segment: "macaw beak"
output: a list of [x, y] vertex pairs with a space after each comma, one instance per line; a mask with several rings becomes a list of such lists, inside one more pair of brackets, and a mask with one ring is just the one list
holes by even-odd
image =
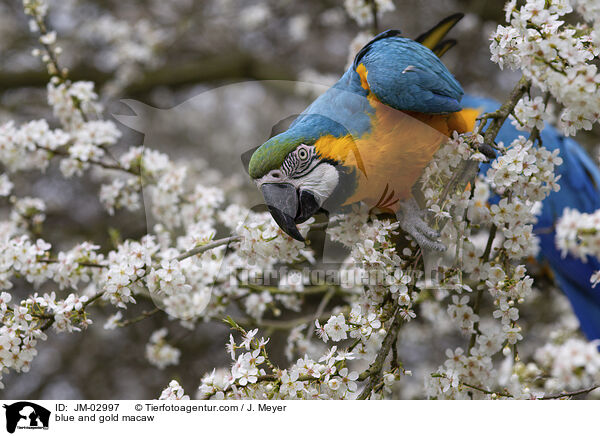
[[296, 225], [305, 221], [321, 208], [320, 207], [315, 197], [310, 191], [304, 190], [299, 191], [292, 185], [288, 183], [264, 183], [261, 188], [267, 207], [273, 218], [282, 230], [291, 237], [302, 242], [306, 239], [300, 233]]

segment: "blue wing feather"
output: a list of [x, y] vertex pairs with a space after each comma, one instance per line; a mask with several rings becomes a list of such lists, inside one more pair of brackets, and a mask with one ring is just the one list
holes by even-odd
[[377, 37], [367, 46], [365, 52], [360, 52], [353, 65], [354, 70], [362, 63], [368, 71], [367, 80], [371, 91], [385, 104], [399, 110], [427, 113], [444, 113], [455, 112], [461, 109], [460, 102], [464, 93], [460, 85], [435, 54], [428, 48], [410, 39], [391, 34], [385, 37]]
[[[328, 132], [330, 125], [336, 132], [340, 131], [339, 126], [345, 126], [342, 130], [359, 136], [372, 129], [370, 115], [374, 112], [367, 98], [369, 91], [362, 87], [360, 77], [356, 70], [359, 64], [364, 64], [367, 71], [367, 80], [371, 91], [382, 103], [399, 110], [426, 113], [444, 113], [455, 112], [461, 109], [460, 101], [463, 95], [463, 91], [460, 85], [435, 54], [428, 48], [412, 40], [398, 36], [399, 31], [388, 31], [379, 35], [369, 42], [357, 55], [354, 62], [336, 84], [314, 101], [289, 128], [290, 134], [303, 136], [306, 130], [317, 137]], [[320, 117], [315, 130], [314, 117]]]

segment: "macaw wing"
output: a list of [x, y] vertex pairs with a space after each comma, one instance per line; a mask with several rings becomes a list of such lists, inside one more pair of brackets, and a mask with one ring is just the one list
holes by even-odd
[[593, 200], [589, 203], [590, 211], [600, 208], [600, 172], [598, 168], [590, 157], [577, 142], [570, 138], [564, 138], [564, 153], [561, 149], [561, 155], [568, 166], [567, 171], [570, 177], [570, 182], [574, 188], [579, 190], [584, 189], [587, 195]]
[[463, 91], [460, 85], [435, 54], [428, 48], [415, 41], [399, 36], [399, 31], [389, 30], [377, 36], [358, 52], [353, 63], [353, 67], [360, 77], [363, 88], [367, 87], [381, 102], [398, 110], [426, 113], [449, 113], [461, 110], [460, 102], [463, 95]]
[[539, 233], [541, 253], [551, 266], [560, 287], [569, 299], [583, 331], [589, 339], [600, 339], [600, 291], [591, 287], [590, 276], [600, 268], [600, 260], [594, 257], [588, 257], [587, 261], [583, 261], [569, 254], [563, 255], [556, 245], [554, 226], [566, 208], [576, 209], [581, 212], [591, 213], [600, 208], [600, 171], [580, 145], [572, 139], [563, 137], [550, 127], [546, 127], [542, 133], [543, 145], [551, 150], [558, 148], [563, 161], [562, 165], [557, 168], [557, 173], [561, 175], [559, 182], [561, 189], [557, 192], [552, 192], [543, 202], [542, 211], [535, 229], [541, 229]]

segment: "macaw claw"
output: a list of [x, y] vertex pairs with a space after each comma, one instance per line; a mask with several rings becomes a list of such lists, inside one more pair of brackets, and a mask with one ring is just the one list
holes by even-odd
[[440, 233], [430, 227], [426, 221], [426, 212], [419, 208], [414, 198], [412, 197], [401, 202], [397, 215], [398, 220], [402, 229], [413, 237], [413, 238], [422, 249], [437, 251], [441, 252], [446, 250], [446, 246], [439, 241]]

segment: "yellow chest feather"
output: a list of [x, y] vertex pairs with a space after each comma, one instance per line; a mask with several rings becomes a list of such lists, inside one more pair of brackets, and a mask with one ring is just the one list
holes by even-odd
[[344, 204], [362, 201], [370, 206], [393, 211], [397, 210], [398, 202], [410, 196], [412, 187], [439, 148], [455, 130], [460, 133], [472, 130], [478, 111], [469, 109], [456, 113], [445, 115], [434, 115], [399, 111], [382, 104], [371, 93], [370, 102], [375, 110], [372, 116], [372, 130], [358, 138], [348, 135], [337, 139], [331, 135], [320, 138], [315, 145], [320, 155], [342, 162], [345, 166], [355, 168], [358, 176], [358, 184], [356, 192]]

